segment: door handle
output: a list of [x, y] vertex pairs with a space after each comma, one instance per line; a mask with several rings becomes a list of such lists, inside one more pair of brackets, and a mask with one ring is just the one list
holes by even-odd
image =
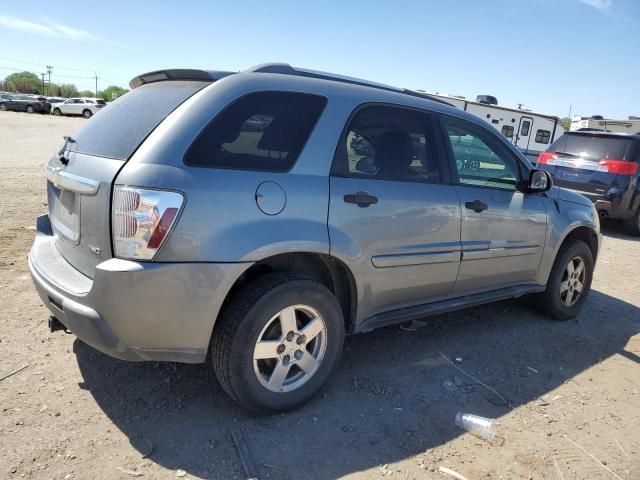
[[360, 191], [355, 194], [348, 194], [344, 195], [344, 201], [347, 203], [352, 203], [357, 205], [362, 208], [367, 207], [370, 205], [378, 203], [378, 197], [369, 194], [366, 192]]
[[481, 201], [476, 199], [475, 201], [465, 203], [465, 207], [474, 211], [477, 213], [479, 213], [487, 209], [488, 209], [488, 205]]

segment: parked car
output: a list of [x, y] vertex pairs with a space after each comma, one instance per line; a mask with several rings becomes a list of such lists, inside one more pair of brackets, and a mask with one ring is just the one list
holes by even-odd
[[46, 97], [48, 102], [52, 104], [52, 105], [55, 103], [64, 103], [67, 99], [68, 98], [58, 97]]
[[0, 110], [7, 111], [23, 111], [29, 113], [50, 113], [51, 106], [44, 97], [35, 97], [27, 95], [13, 95], [8, 98], [0, 99]]
[[557, 185], [579, 192], [592, 200], [595, 204], [601, 218], [619, 220], [629, 223], [635, 235], [640, 236], [640, 135], [635, 135], [589, 131], [566, 132], [544, 152], [540, 156], [537, 163], [538, 167], [549, 172]]
[[80, 115], [88, 119], [96, 113], [102, 108], [106, 106], [104, 99], [81, 97], [83, 98], [71, 98], [60, 103], [56, 103], [52, 105], [52, 113], [57, 116], [66, 115]]
[[[419, 93], [277, 64], [264, 64], [239, 73], [186, 70], [156, 71], [132, 79], [132, 90], [66, 140], [47, 165], [48, 214], [38, 218], [35, 242], [29, 254], [29, 267], [39, 296], [52, 314], [50, 329], [68, 328], [82, 340], [108, 355], [127, 360], [158, 360], [197, 363], [210, 358], [218, 380], [227, 393], [246, 408], [264, 413], [294, 408], [309, 400], [326, 382], [340, 357], [344, 336], [460, 308], [531, 294], [542, 311], [559, 320], [573, 318], [585, 304], [600, 243], [599, 220], [593, 204], [581, 195], [552, 186], [550, 174], [537, 169], [493, 127], [473, 115]], [[349, 144], [354, 134], [369, 139], [371, 156], [363, 169]], [[455, 168], [477, 160], [477, 170]]]

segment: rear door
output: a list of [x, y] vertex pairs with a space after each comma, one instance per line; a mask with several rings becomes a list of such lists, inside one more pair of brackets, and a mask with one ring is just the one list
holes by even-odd
[[533, 282], [538, 269], [545, 241], [547, 216], [541, 197], [537, 194], [524, 194], [516, 188], [527, 173], [519, 158], [507, 147], [497, 133], [474, 123], [448, 116], [443, 116], [443, 129], [449, 142], [449, 154], [456, 169], [457, 183], [456, 190], [460, 199], [462, 210], [461, 234], [462, 256], [460, 270], [454, 291], [461, 294], [472, 293]]
[[138, 87], [120, 98], [98, 116], [83, 125], [49, 162], [47, 167], [49, 216], [57, 241], [58, 250], [76, 269], [93, 279], [95, 265], [112, 257], [110, 229], [110, 208], [111, 186], [117, 173], [148, 135], [164, 118], [189, 97], [209, 83], [203, 82], [181, 81], [167, 81]]
[[346, 262], [360, 281], [358, 320], [389, 310], [425, 303], [450, 292], [457, 276], [460, 257], [460, 205], [454, 187], [448, 183], [440, 162], [444, 154], [443, 146], [434, 134], [431, 115], [394, 106], [369, 105], [358, 110], [340, 140], [334, 161], [330, 183], [329, 230], [332, 254]]

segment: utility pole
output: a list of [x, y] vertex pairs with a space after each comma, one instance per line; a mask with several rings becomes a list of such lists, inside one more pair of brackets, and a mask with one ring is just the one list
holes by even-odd
[[97, 99], [98, 95], [98, 79], [97, 72], [94, 71], [95, 79], [95, 96]]
[[[53, 66], [47, 65], [46, 68], [47, 68], [48, 80], [49, 90], [50, 90], [51, 80], [51, 75]], [[48, 92], [51, 93], [50, 91]]]
[[41, 73], [42, 81], [42, 95], [44, 95], [46, 94], [45, 89], [45, 73]]

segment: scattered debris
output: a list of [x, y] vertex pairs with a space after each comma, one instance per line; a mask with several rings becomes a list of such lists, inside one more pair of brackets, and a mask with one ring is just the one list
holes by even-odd
[[564, 480], [564, 477], [557, 463], [555, 456], [552, 456], [552, 458], [559, 480]]
[[526, 366], [527, 369], [536, 374], [540, 373], [539, 372], [538, 370], [529, 366]]
[[478, 437], [490, 442], [495, 438], [495, 432], [493, 429], [494, 420], [489, 418], [479, 416], [467, 413], [457, 412], [455, 419], [455, 424], [460, 428]]
[[468, 480], [466, 477], [460, 474], [449, 468], [440, 466], [439, 468], [439, 472], [445, 475], [458, 480]]
[[457, 390], [457, 387], [454, 382], [448, 381], [448, 380], [443, 382], [443, 386], [447, 391], [452, 392]]
[[231, 428], [229, 431], [242, 465], [245, 474], [247, 478], [252, 479], [257, 477], [254, 474], [255, 470], [250, 454], [248, 447], [245, 441], [241, 432]]
[[454, 368], [473, 380], [478, 384], [484, 387], [493, 393], [505, 402], [510, 408], [515, 408], [505, 397], [500, 394], [494, 389], [490, 387], [462, 369], [456, 365], [447, 357], [441, 352], [439, 352], [440, 356], [448, 363]]
[[400, 328], [401, 330], [411, 332], [418, 330], [418, 329], [423, 327], [427, 324], [426, 323], [421, 321], [416, 320], [412, 320], [410, 323], [401, 325]]
[[122, 467], [116, 467], [116, 469], [126, 474], [127, 475], [134, 477], [139, 477], [144, 476], [144, 473], [134, 470], [127, 469]]
[[629, 455], [626, 452], [618, 441], [619, 440], [615, 439], [614, 440], [621, 451], [627, 459], [627, 460], [631, 461], [631, 459]]
[[185, 470], [179, 469], [176, 472], [176, 477], [184, 477], [188, 474], [187, 473]]
[[590, 453], [585, 449], [581, 446], [572, 440], [570, 439], [565, 435], [560, 435], [563, 437], [575, 446], [581, 450], [589, 456], [603, 468], [618, 480], [623, 480], [621, 477], [616, 474], [603, 463], [598, 460], [595, 456]]
[[6, 379], [28, 367], [28, 364], [25, 363], [25, 364], [13, 371], [7, 374], [2, 377], [0, 377], [0, 381], [2, 381]]

